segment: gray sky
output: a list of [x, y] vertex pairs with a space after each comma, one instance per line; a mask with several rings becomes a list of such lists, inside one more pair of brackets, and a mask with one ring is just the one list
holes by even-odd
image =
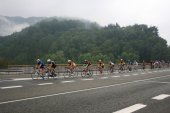
[[0, 15], [7, 16], [21, 16], [25, 17], [36, 16], [45, 16], [49, 17], [54, 16], [69, 17], [73, 17], [85, 19], [89, 20], [93, 22], [96, 22], [102, 26], [110, 24], [114, 24], [117, 22], [120, 26], [124, 26], [136, 24], [146, 24], [149, 26], [156, 26], [158, 27], [160, 36], [168, 41], [168, 45], [170, 45], [170, 31], [169, 33], [170, 25], [170, 13], [169, 15], [170, 7], [170, 0], [0, 0]]

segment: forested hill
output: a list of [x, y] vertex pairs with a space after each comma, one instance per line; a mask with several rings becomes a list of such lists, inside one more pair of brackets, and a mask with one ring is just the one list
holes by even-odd
[[170, 55], [170, 49], [168, 48], [166, 40], [160, 37], [158, 31], [157, 27], [153, 26], [149, 27], [146, 25], [137, 25], [122, 27], [117, 24], [113, 25], [111, 24], [107, 26], [102, 27], [97, 24], [86, 21], [77, 20], [61, 19], [47, 19], [49, 20], [44, 20], [36, 24], [25, 29], [18, 33], [15, 33], [9, 36], [0, 38], [0, 61], [6, 62], [6, 61], [10, 64], [33, 64], [37, 58], [43, 59], [44, 61], [49, 58], [54, 60], [58, 63], [66, 63], [67, 59], [72, 59], [76, 61], [74, 62], [81, 63], [84, 59], [88, 59], [95, 63], [98, 59], [102, 59], [107, 63], [110, 59], [115, 61], [121, 58], [133, 60], [135, 59], [140, 61], [143, 60], [149, 61], [152, 60], [162, 60], [160, 59], [168, 60]]

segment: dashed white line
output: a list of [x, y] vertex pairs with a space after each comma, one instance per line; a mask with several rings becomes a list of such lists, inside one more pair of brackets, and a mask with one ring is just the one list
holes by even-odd
[[44, 83], [40, 84], [37, 84], [41, 86], [42, 85], [50, 85], [54, 83]]
[[76, 81], [73, 80], [69, 80], [71, 81], [63, 81], [60, 83], [71, 83]]
[[102, 77], [99, 79], [108, 79], [108, 77]]
[[32, 78], [15, 78], [10, 81], [17, 81], [28, 80], [32, 80]]
[[131, 75], [129, 75], [122, 75], [126, 77], [129, 76]]
[[144, 75], [145, 74], [147, 73], [140, 73]]
[[4, 87], [0, 87], [0, 89], [6, 89], [17, 88], [24, 87], [21, 85], [17, 85], [19, 86], [12, 86]]
[[162, 71], [157, 71], [160, 72], [164, 72]]
[[113, 76], [111, 77], [117, 78], [121, 77], [119, 76]]
[[148, 105], [140, 104], [141, 103], [137, 104], [131, 106], [118, 111], [112, 113], [131, 113], [141, 109], [147, 106]]
[[92, 78], [88, 78], [84, 79], [80, 79], [83, 81], [90, 81], [95, 79]]
[[162, 100], [168, 97], [170, 97], [170, 95], [166, 94], [162, 94], [160, 95], [159, 95], [155, 97], [151, 98], [157, 100]]
[[156, 73], [158, 71], [152, 71]]

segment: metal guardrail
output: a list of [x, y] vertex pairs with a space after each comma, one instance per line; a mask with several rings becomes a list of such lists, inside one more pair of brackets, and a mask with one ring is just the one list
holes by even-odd
[[[9, 65], [7, 69], [0, 69], [0, 75], [18, 74], [30, 74], [34, 72], [34, 65]], [[65, 68], [67, 64], [58, 64], [55, 70], [56, 73], [59, 74], [63, 73], [65, 72]], [[77, 74], [82, 74], [82, 71], [84, 68], [83, 64], [78, 64], [75, 70], [76, 74], [79, 75]], [[99, 72], [97, 66], [97, 64], [95, 64], [91, 66], [91, 70], [92, 70], [94, 74], [98, 74]], [[140, 62], [139, 65], [136, 66], [132, 65], [131, 65], [132, 67], [132, 71], [134, 68], [139, 69], [143, 69], [143, 66]], [[104, 69], [102, 70], [106, 72], [106, 71], [108, 72], [110, 68], [110, 66], [109, 65], [105, 65]], [[145, 69], [151, 69], [151, 66], [148, 62], [145, 66]], [[159, 68], [166, 68], [170, 66], [167, 64], [163, 64], [165, 65], [161, 65], [161, 67], [156, 67]], [[116, 65], [114, 67], [114, 71], [118, 71], [119, 67], [120, 66]], [[125, 69], [128, 70], [128, 65], [125, 65]]]

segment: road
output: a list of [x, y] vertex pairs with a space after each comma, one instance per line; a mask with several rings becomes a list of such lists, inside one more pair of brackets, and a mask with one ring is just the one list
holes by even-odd
[[0, 113], [133, 113], [170, 113], [170, 69], [164, 69], [160, 70], [154, 70], [140, 71], [124, 73], [118, 73], [99, 75], [95, 75], [90, 78], [83, 78], [79, 77], [73, 78], [69, 78], [65, 79], [63, 78], [44, 80], [17, 79], [5, 80], [0, 80]]

